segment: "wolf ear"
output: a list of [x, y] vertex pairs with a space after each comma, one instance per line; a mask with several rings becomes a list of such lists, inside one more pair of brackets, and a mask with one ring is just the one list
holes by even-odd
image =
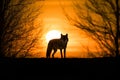
[[66, 36], [68, 36], [68, 33], [66, 33]]
[[62, 37], [62, 32], [61, 35]]

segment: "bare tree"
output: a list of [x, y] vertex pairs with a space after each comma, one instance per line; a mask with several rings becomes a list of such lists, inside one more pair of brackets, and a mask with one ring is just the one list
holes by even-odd
[[71, 18], [65, 11], [65, 14], [70, 21], [72, 21], [72, 24], [84, 31], [97, 42], [105, 55], [114, 56], [118, 57], [120, 53], [119, 49], [120, 31], [120, 26], [119, 28], [120, 24], [119, 22], [120, 16], [120, 6], [119, 8], [120, 1], [118, 0], [86, 0], [84, 6], [81, 6], [80, 1], [77, 0], [73, 2], [74, 10], [77, 16], [77, 19], [75, 19]]
[[[41, 22], [37, 23], [35, 23], [36, 18], [40, 15], [41, 11], [40, 8], [42, 7], [42, 3], [39, 1], [44, 1], [42, 0], [3, 0], [1, 1], [0, 16], [0, 56], [3, 57], [25, 57], [26, 55], [26, 54], [30, 53], [31, 49], [34, 47], [35, 47], [36, 42], [38, 41], [39, 35], [41, 33], [41, 29], [40, 27], [42, 23]], [[36, 3], [40, 2], [40, 4], [39, 5]]]

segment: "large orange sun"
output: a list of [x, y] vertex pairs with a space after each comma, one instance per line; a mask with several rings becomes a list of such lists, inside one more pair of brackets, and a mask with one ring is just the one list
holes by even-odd
[[57, 30], [53, 30], [49, 31], [46, 35], [46, 39], [47, 43], [52, 39], [56, 39], [60, 38], [60, 36], [61, 32]]

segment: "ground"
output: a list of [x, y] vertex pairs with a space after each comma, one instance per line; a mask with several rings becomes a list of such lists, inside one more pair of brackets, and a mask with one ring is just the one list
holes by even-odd
[[78, 58], [72, 58], [64, 59], [56, 58], [52, 59], [40, 58], [41, 59], [37, 58], [28, 59], [24, 58], [23, 59], [21, 58], [17, 59], [9, 58], [1, 58], [0, 61], [1, 66], [0, 70], [3, 75], [20, 75], [24, 76], [28, 75], [31, 76], [36, 75], [40, 76], [38, 75], [51, 76], [55, 75], [58, 76], [62, 75], [71, 76], [77, 75], [80, 76], [84, 75], [88, 76], [86, 75], [99, 76], [97, 77], [102, 76], [111, 76], [115, 74], [117, 74], [118, 69], [118, 65], [120, 65], [120, 63], [118, 62], [120, 58], [80, 58], [82, 59]]

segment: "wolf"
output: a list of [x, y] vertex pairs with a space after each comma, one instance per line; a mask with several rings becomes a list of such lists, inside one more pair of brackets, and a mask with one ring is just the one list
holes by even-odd
[[65, 35], [61, 34], [61, 38], [59, 39], [53, 39], [49, 41], [47, 48], [46, 54], [46, 58], [50, 58], [50, 57], [52, 50], [54, 50], [52, 56], [53, 59], [54, 57], [54, 56], [58, 49], [60, 49], [61, 58], [63, 58], [62, 51], [64, 48], [64, 58], [66, 58], [66, 52], [67, 44], [69, 39], [68, 38], [68, 34]]

